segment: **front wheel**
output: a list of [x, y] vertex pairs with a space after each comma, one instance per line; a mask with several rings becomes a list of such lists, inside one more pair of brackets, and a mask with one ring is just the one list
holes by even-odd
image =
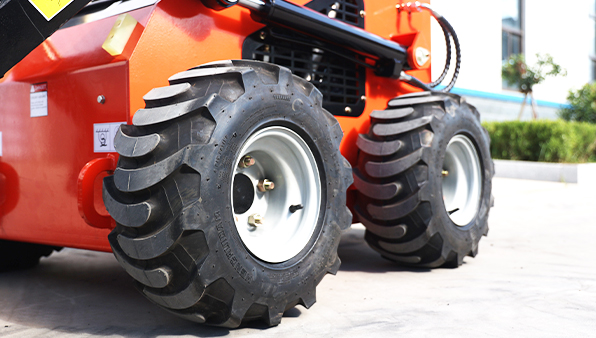
[[123, 126], [115, 139], [115, 146], [121, 157], [114, 175], [104, 179], [104, 201], [117, 226], [108, 237], [114, 254], [129, 274], [138, 281], [139, 288], [147, 298], [171, 312], [197, 322], [233, 328], [247, 321], [263, 319], [268, 325], [278, 325], [284, 311], [299, 304], [309, 308], [315, 301], [315, 288], [327, 273], [336, 273], [340, 263], [336, 253], [341, 231], [350, 225], [352, 217], [346, 206], [346, 190], [352, 181], [350, 164], [339, 153], [342, 131], [334, 117], [321, 107], [322, 95], [309, 83], [292, 75], [288, 69], [270, 64], [248, 61], [222, 61], [201, 66], [173, 76], [168, 87], [154, 89], [145, 96], [146, 107], [135, 114], [132, 126]]
[[424, 92], [401, 96], [390, 101], [386, 110], [371, 112], [371, 125], [369, 133], [360, 135], [358, 142], [359, 152], [358, 168], [354, 170], [355, 187], [359, 193], [355, 210], [359, 219], [367, 228], [365, 238], [369, 245], [384, 257], [404, 265], [423, 267], [456, 267], [462, 264], [466, 255], [473, 256], [477, 255], [479, 239], [488, 232], [488, 215], [491, 204], [491, 182], [494, 171], [489, 149], [490, 140], [487, 131], [481, 126], [478, 112], [457, 95]]

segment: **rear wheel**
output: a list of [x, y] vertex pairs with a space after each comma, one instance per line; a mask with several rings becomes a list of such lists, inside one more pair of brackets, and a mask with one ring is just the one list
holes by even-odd
[[358, 195], [355, 212], [367, 229], [365, 237], [369, 245], [384, 257], [401, 264], [424, 267], [456, 267], [462, 264], [464, 257], [477, 255], [479, 239], [489, 231], [487, 222], [491, 199], [491, 182], [494, 170], [489, 150], [490, 141], [487, 133], [481, 125], [478, 112], [456, 95], [424, 92], [401, 96], [390, 101], [386, 110], [371, 112], [371, 126], [368, 134], [360, 136], [358, 141], [359, 153], [358, 167], [353, 171]]
[[269, 64], [249, 61], [222, 61], [201, 66], [170, 77], [170, 87], [154, 89], [144, 97], [147, 107], [135, 113], [132, 126], [123, 126], [114, 142], [121, 157], [114, 175], [104, 180], [104, 201], [117, 226], [109, 237], [115, 255], [127, 272], [138, 281], [139, 288], [151, 301], [178, 315], [202, 323], [235, 328], [245, 321], [261, 319], [270, 325], [278, 325], [284, 311], [299, 304], [309, 308], [315, 301], [315, 287], [327, 273], [336, 273], [340, 263], [337, 250], [341, 231], [351, 225], [351, 213], [346, 209], [345, 192], [352, 180], [350, 166], [338, 151], [342, 133], [336, 119], [321, 107], [321, 94], [309, 83], [292, 75], [288, 69]]

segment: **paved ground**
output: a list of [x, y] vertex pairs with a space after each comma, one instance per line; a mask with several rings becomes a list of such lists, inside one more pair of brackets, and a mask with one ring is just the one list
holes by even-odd
[[480, 254], [474, 259], [468, 258], [461, 268], [426, 271], [401, 269], [382, 259], [363, 242], [363, 228], [356, 226], [342, 238], [340, 253], [343, 263], [339, 275], [326, 277], [318, 288], [318, 302], [308, 311], [301, 307], [288, 311], [279, 327], [268, 329], [253, 327], [231, 331], [201, 326], [180, 319], [152, 305], [134, 290], [131, 281], [110, 254], [67, 249], [44, 260], [38, 268], [28, 271], [0, 274], [0, 337], [99, 337], [116, 336], [139, 337], [223, 336], [280, 337], [376, 337], [416, 336], [467, 337], [477, 336], [596, 337], [596, 189], [570, 184], [504, 179], [494, 179], [495, 207], [491, 210], [489, 236], [481, 241]]

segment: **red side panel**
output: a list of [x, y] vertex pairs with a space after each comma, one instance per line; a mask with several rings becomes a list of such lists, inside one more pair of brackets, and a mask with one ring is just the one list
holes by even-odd
[[[129, 91], [129, 59], [141, 34], [133, 34], [123, 54], [115, 57], [108, 54], [101, 46], [116, 21], [116, 16], [101, 20], [59, 30], [12, 69], [0, 83], [0, 131], [2, 135], [2, 155], [0, 159], [0, 238], [21, 241], [106, 251], [111, 251], [107, 239], [109, 229], [99, 229], [89, 226], [80, 215], [77, 202], [77, 179], [82, 168], [93, 159], [106, 157], [108, 153], [94, 153], [94, 123], [130, 122]], [[31, 101], [32, 85], [34, 90], [47, 90], [47, 116], [31, 117], [31, 105], [40, 104]], [[141, 24], [140, 29], [148, 23], [154, 7], [147, 7], [129, 13]], [[99, 213], [106, 214], [101, 197], [101, 174], [95, 182], [95, 206]], [[103, 103], [98, 102], [98, 96], [104, 97]], [[45, 103], [42, 97], [41, 106]]]
[[[85, 164], [95, 158], [105, 156], [93, 152], [93, 123], [127, 121], [128, 113], [127, 63], [120, 62], [64, 74], [48, 75], [33, 81], [47, 83], [47, 116], [30, 117], [30, 83], [16, 82], [3, 83], [0, 87], [0, 128], [2, 132], [3, 153], [0, 160], [3, 165], [10, 168], [17, 174], [5, 179], [18, 189], [11, 188], [9, 200], [12, 206], [4, 209], [0, 215], [0, 238], [109, 251], [107, 236], [109, 230], [95, 229], [86, 224], [79, 214], [77, 206], [77, 176]], [[104, 104], [98, 103], [97, 98], [100, 94], [106, 98]]]

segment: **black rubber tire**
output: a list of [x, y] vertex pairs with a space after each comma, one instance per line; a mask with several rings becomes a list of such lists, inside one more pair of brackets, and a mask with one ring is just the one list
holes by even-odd
[[5, 240], [0, 240], [0, 272], [19, 270], [31, 268], [39, 264], [40, 258], [49, 256], [54, 251], [59, 251], [63, 248], [39, 244], [20, 242]]
[[[335, 274], [341, 264], [336, 252], [341, 232], [351, 224], [352, 216], [346, 205], [346, 189], [352, 182], [351, 167], [338, 150], [343, 134], [337, 120], [321, 107], [322, 95], [313, 85], [291, 74], [288, 69], [271, 64], [242, 60], [209, 63], [170, 77], [170, 86], [154, 89], [145, 96], [146, 108], [135, 113], [132, 126], [123, 126], [116, 137], [114, 145], [121, 156], [115, 174], [104, 179], [104, 203], [118, 225], [108, 237], [114, 253], [122, 266], [138, 283], [139, 288], [147, 298], [169, 311], [187, 319], [212, 325], [234, 328], [247, 321], [260, 320], [271, 326], [279, 324], [284, 311], [299, 304], [309, 308], [315, 301], [315, 288], [327, 273]], [[250, 135], [262, 128], [275, 125], [290, 128], [304, 139], [316, 158], [321, 178], [322, 200], [318, 223], [309, 243], [298, 255], [283, 263], [271, 264], [255, 258], [243, 245], [234, 223], [230, 196], [233, 168], [240, 148]]]
[[[354, 184], [357, 190], [357, 201], [354, 209], [357, 216], [366, 228], [365, 238], [369, 245], [384, 257], [403, 265], [429, 268], [442, 267], [457, 267], [463, 263], [464, 256], [476, 256], [480, 238], [488, 232], [487, 218], [491, 204], [491, 183], [494, 171], [489, 149], [490, 141], [488, 134], [481, 125], [478, 111], [458, 96], [453, 94], [423, 92], [404, 95], [391, 100], [386, 110], [371, 112], [371, 124], [369, 134], [360, 134], [357, 143], [359, 149], [358, 164], [354, 172]], [[444, 207], [442, 192], [442, 168], [447, 146], [452, 137], [458, 134], [466, 135], [474, 144], [480, 161], [482, 177], [481, 201], [475, 218], [468, 224], [462, 227], [454, 225]]]

